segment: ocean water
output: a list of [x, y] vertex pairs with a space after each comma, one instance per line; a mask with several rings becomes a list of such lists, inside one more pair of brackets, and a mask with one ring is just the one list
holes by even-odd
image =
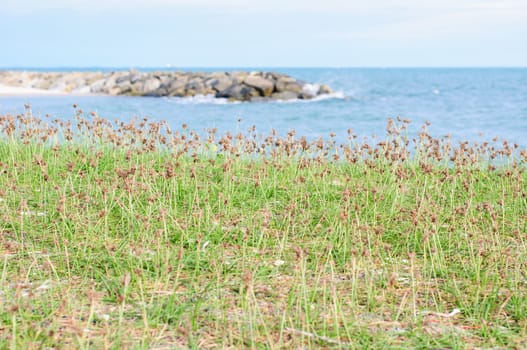
[[[13, 114], [24, 113], [24, 104], [31, 103], [33, 115], [48, 115], [64, 119], [72, 118], [74, 114], [73, 103], [77, 104], [86, 112], [96, 111], [100, 116], [111, 119], [129, 120], [135, 117], [148, 117], [154, 120], [167, 120], [175, 130], [185, 123], [193, 130], [200, 131], [215, 127], [220, 133], [228, 131], [244, 131], [255, 125], [259, 133], [266, 134], [274, 129], [282, 135], [294, 129], [299, 136], [306, 136], [310, 138], [327, 137], [334, 131], [338, 142], [346, 142], [347, 131], [350, 127], [359, 138], [384, 137], [387, 120], [398, 116], [412, 120], [409, 131], [411, 137], [417, 134], [424, 123], [430, 122], [429, 131], [435, 137], [450, 135], [455, 142], [465, 141], [478, 142], [496, 137], [527, 147], [527, 68], [318, 68], [259, 68], [258, 70], [279, 71], [309, 82], [328, 84], [335, 91], [335, 95], [310, 101], [241, 103], [230, 103], [208, 97], [184, 98], [116, 97], [92, 96], [0, 96], [0, 114]], [[207, 69], [189, 69], [199, 71], [240, 70], [215, 68]], [[165, 68], [141, 70], [167, 70]]]

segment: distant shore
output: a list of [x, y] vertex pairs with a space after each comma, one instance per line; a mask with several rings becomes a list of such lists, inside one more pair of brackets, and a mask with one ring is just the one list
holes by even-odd
[[256, 71], [252, 72], [218, 72], [206, 73], [184, 72], [143, 72], [133, 69], [129, 71], [111, 72], [38, 72], [16, 71], [0, 71], [0, 95], [63, 95], [67, 94], [82, 95], [108, 95], [112, 96], [125, 95], [131, 96], [178, 97], [190, 97], [198, 95], [211, 95], [215, 97], [236, 101], [288, 100], [303, 99], [311, 99], [318, 96], [332, 94], [331, 88], [324, 84], [308, 83], [280, 73]]

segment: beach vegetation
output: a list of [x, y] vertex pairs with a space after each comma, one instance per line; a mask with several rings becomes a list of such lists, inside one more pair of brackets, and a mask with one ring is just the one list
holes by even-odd
[[220, 348], [527, 348], [527, 151], [500, 139], [481, 143], [455, 142], [447, 137], [433, 137], [425, 124], [415, 137], [408, 136], [409, 120], [388, 120], [385, 138], [366, 142], [349, 130], [347, 143], [336, 143], [334, 135], [312, 140], [295, 133], [260, 135], [255, 127], [241, 132], [220, 134], [214, 129], [196, 132], [184, 125], [174, 131], [168, 123], [144, 119], [113, 122], [77, 109], [70, 120], [34, 117], [28, 107], [25, 114], [0, 116], [0, 348], [25, 349]]

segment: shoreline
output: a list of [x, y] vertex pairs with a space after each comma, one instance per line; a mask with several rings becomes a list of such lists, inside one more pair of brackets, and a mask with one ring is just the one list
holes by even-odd
[[11, 86], [0, 83], [0, 97], [6, 97], [29, 96], [63, 96], [70, 95], [69, 93], [55, 90], [48, 90], [35, 88], [23, 87]]

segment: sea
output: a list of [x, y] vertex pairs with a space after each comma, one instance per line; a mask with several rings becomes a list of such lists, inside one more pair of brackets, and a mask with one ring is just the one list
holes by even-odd
[[[333, 89], [334, 94], [307, 101], [231, 102], [206, 96], [179, 98], [84, 96], [0, 96], [0, 114], [23, 114], [25, 105], [30, 104], [33, 115], [65, 119], [74, 118], [74, 104], [78, 105], [88, 116], [88, 112], [96, 112], [99, 116], [113, 120], [129, 121], [134, 118], [147, 117], [151, 120], [166, 120], [175, 131], [184, 124], [198, 133], [216, 127], [219, 133], [232, 132], [244, 132], [255, 126], [258, 133], [266, 135], [274, 130], [282, 136], [295, 129], [297, 136], [305, 136], [309, 139], [329, 138], [332, 133], [338, 143], [347, 143], [347, 130], [351, 129], [359, 139], [374, 140], [384, 139], [388, 119], [404, 118], [411, 121], [408, 133], [409, 138], [416, 137], [424, 124], [429, 123], [428, 132], [435, 137], [450, 136], [454, 143], [466, 141], [477, 143], [498, 138], [498, 142], [505, 140], [527, 148], [527, 68], [184, 68], [157, 67], [138, 69], [142, 71], [177, 70], [182, 71], [274, 71], [287, 74], [310, 83], [326, 83]], [[26, 69], [45, 71], [100, 71], [127, 70], [127, 68], [93, 68]]]

